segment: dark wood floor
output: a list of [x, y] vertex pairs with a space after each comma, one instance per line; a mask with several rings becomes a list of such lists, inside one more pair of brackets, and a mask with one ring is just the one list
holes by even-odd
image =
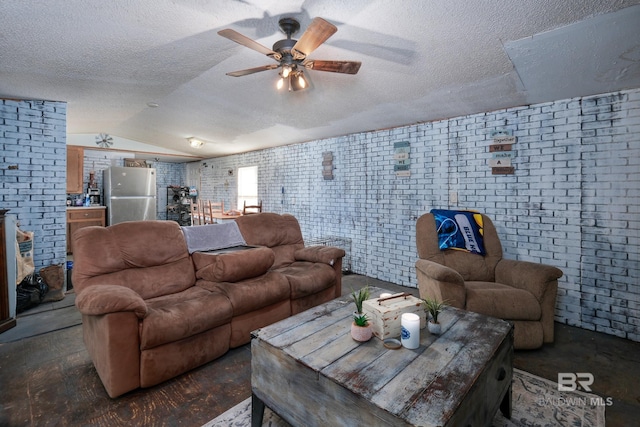
[[[161, 426], [200, 426], [250, 396], [250, 349], [248, 345], [232, 350], [222, 357], [206, 365], [150, 389], [136, 390], [116, 399], [110, 399], [106, 394], [84, 348], [78, 314], [72, 303], [74, 295], [69, 295], [66, 300], [20, 315], [17, 327], [0, 335], [0, 426]], [[533, 351], [516, 351], [514, 366], [534, 374], [557, 382], [557, 372], [591, 372], [594, 376], [593, 392], [605, 398], [611, 397], [613, 404], [606, 408], [607, 426], [633, 426], [640, 417], [640, 389], [637, 385], [640, 374], [640, 344], [626, 340], [573, 327], [556, 324], [556, 343]], [[368, 284], [392, 290], [416, 291], [357, 275], [349, 275], [344, 278], [344, 294]]]

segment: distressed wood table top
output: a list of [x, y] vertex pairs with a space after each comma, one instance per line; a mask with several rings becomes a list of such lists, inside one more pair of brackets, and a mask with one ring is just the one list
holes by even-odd
[[[426, 329], [421, 330], [420, 348], [414, 350], [385, 348], [382, 341], [374, 337], [367, 343], [358, 343], [350, 337], [350, 327], [354, 306], [348, 295], [253, 332], [252, 348], [252, 391], [254, 396], [294, 426], [394, 425], [429, 426], [488, 425], [499, 407], [510, 417], [513, 340], [512, 326], [504, 321], [449, 307], [441, 313], [442, 333], [438, 336], [431, 335]], [[372, 297], [379, 296], [383, 289], [371, 288]]]

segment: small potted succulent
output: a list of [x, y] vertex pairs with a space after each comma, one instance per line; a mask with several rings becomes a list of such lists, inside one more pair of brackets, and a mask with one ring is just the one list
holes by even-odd
[[423, 299], [422, 300], [425, 306], [425, 309], [430, 316], [430, 318], [427, 324], [428, 330], [433, 334], [438, 336], [441, 332], [441, 325], [438, 320], [438, 316], [446, 306], [446, 302], [440, 302], [434, 299]]
[[366, 314], [354, 314], [353, 321], [351, 327], [351, 335], [354, 340], [361, 342], [365, 342], [370, 340], [372, 336], [372, 329]]
[[367, 316], [363, 313], [362, 308], [363, 302], [370, 298], [370, 291], [368, 285], [358, 291], [353, 291], [351, 295], [356, 306], [356, 310], [353, 314], [353, 321], [351, 327], [351, 335], [354, 340], [362, 342], [368, 341], [372, 335], [372, 330]]

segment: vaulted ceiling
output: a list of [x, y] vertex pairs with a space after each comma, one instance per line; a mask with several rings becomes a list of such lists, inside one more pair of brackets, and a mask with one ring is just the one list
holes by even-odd
[[[68, 102], [68, 134], [96, 134], [101, 133], [205, 158], [535, 103], [640, 87], [640, 0], [547, 0], [525, 1], [483, 0], [268, 0], [181, 0], [106, 1], [102, 0], [3, 0], [0, 4], [0, 98], [52, 100]], [[301, 22], [298, 38], [314, 17], [321, 17], [335, 25], [339, 30], [309, 56], [313, 59], [361, 61], [362, 65], [357, 75], [305, 70], [311, 87], [294, 93], [276, 89], [279, 69], [269, 70], [241, 77], [230, 77], [224, 73], [276, 63], [268, 57], [216, 34], [223, 29], [232, 29], [268, 47], [285, 37], [277, 25], [281, 17], [292, 17]], [[196, 137], [206, 142], [201, 149], [189, 148], [186, 138]]]

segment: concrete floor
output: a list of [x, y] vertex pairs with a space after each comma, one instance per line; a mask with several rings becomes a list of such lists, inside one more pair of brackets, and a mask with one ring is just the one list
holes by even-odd
[[[515, 367], [547, 379], [557, 382], [559, 373], [590, 373], [595, 378], [590, 390], [611, 404], [606, 407], [607, 426], [635, 426], [640, 418], [640, 389], [637, 385], [640, 378], [640, 343], [557, 323], [555, 333], [555, 342], [536, 350], [524, 351], [515, 351], [514, 363]], [[11, 347], [27, 337], [34, 336], [45, 338], [50, 332], [75, 327], [80, 324], [80, 316], [73, 304], [75, 294], [69, 293], [63, 301], [51, 303], [29, 310], [19, 315], [16, 327], [0, 335], [0, 345]], [[394, 292], [403, 291], [418, 295], [417, 289], [403, 287], [363, 276], [351, 274], [343, 277], [343, 294], [348, 294], [366, 285], [387, 289]]]

